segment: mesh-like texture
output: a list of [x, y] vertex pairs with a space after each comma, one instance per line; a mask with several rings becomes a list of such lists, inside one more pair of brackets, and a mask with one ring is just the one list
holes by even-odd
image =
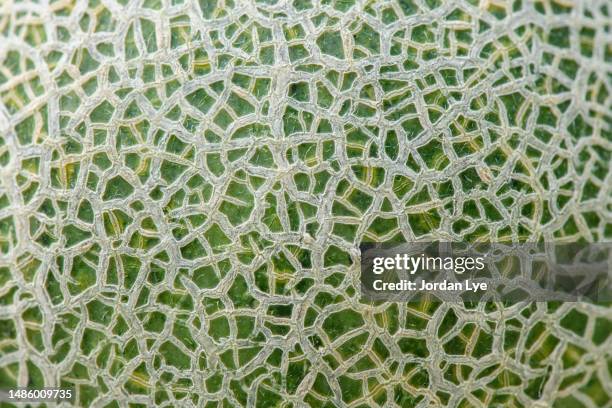
[[72, 386], [79, 406], [258, 406], [330, 407], [353, 406], [510, 406], [609, 407], [612, 403], [612, 311], [605, 305], [571, 304], [488, 305], [360, 303], [358, 289], [358, 244], [364, 240], [610, 240], [612, 236], [612, 61], [611, 6], [609, 1], [483, 1], [401, 0], [395, 1], [83, 0], [0, 1], [0, 386]]

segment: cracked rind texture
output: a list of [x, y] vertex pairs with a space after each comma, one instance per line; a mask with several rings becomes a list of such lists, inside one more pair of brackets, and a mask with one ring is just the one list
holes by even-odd
[[28, 1], [0, 1], [0, 387], [73, 387], [78, 406], [296, 406], [324, 407], [347, 406], [610, 406], [612, 391], [612, 314], [608, 305], [566, 304], [373, 304], [359, 302], [359, 243], [365, 241], [459, 240], [524, 241], [532, 240], [605, 241], [612, 237], [611, 4], [607, 1], [315, 1], [102, 0]]

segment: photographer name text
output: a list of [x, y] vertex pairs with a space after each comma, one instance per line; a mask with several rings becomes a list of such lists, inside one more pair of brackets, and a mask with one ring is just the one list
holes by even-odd
[[467, 280], [461, 282], [457, 282], [445, 280], [438, 282], [429, 282], [422, 280], [416, 282], [408, 280], [401, 280], [397, 282], [386, 282], [380, 279], [373, 281], [372, 288], [377, 291], [458, 291], [463, 292], [468, 291], [475, 292], [488, 290], [488, 284], [483, 282], [478, 282]]

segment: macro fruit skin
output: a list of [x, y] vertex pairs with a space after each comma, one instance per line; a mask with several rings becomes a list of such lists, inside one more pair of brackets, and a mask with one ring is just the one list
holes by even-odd
[[98, 0], [42, 3], [12, 0], [0, 4], [0, 387], [73, 388], [75, 406], [276, 406], [287, 400], [295, 406], [475, 405], [524, 406], [609, 405], [612, 313], [607, 304], [544, 304], [369, 303], [359, 300], [359, 244], [374, 241], [609, 241], [612, 237], [611, 107], [612, 43], [608, 32], [611, 7], [606, 0], [564, 2], [541, 0], [532, 2], [295, 0], [291, 1]]

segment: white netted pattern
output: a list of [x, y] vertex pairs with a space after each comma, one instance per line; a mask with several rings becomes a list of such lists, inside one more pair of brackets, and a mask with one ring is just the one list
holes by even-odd
[[612, 393], [612, 313], [607, 305], [553, 304], [369, 304], [359, 302], [359, 243], [363, 241], [464, 240], [516, 240], [607, 241], [612, 237], [612, 96], [612, 10], [608, 1], [480, 1], [402, 0], [398, 1], [310, 0], [276, 1], [102, 0], [28, 1], [0, 0], [0, 386], [61, 386], [75, 388], [79, 406], [127, 406], [128, 402], [165, 406], [277, 406], [286, 401], [296, 407], [379, 406], [609, 406]]

